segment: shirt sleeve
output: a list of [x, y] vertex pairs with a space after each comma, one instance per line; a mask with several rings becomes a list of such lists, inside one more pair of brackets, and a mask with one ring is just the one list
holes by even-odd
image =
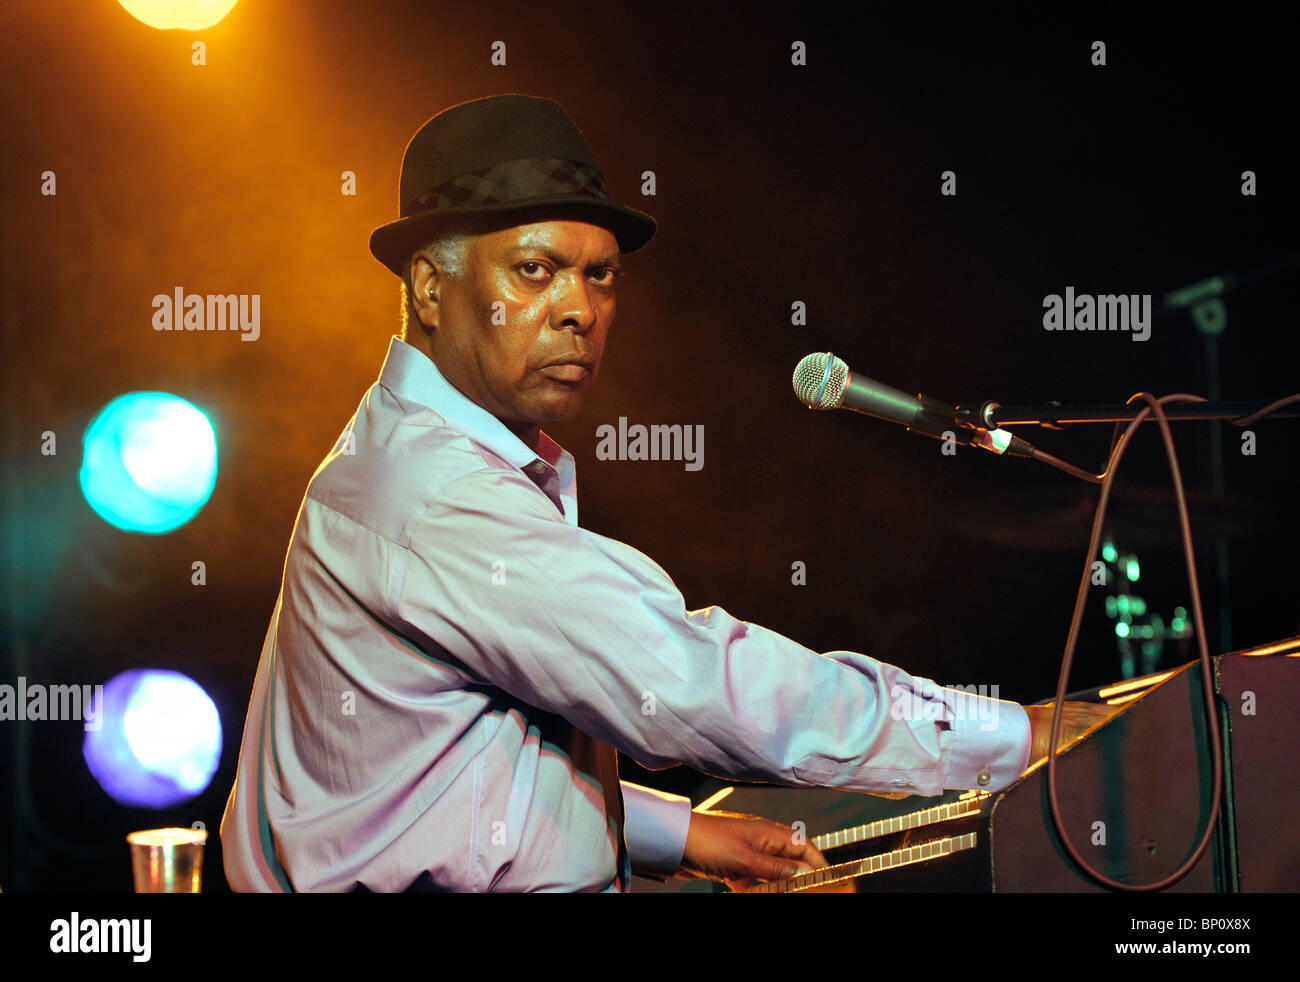
[[718, 606], [690, 611], [668, 574], [644, 554], [618, 541], [567, 523], [550, 500], [519, 472], [489, 466], [448, 483], [415, 521], [402, 567], [393, 571], [395, 622], [424, 648], [445, 653], [470, 679], [498, 687], [528, 704], [560, 715], [576, 727], [654, 769], [680, 763], [727, 779], [937, 796], [947, 787], [997, 790], [1023, 772], [1029, 749], [1027, 718], [1019, 705], [946, 689], [861, 653], [838, 651], [819, 654], [769, 629], [737, 619]]
[[638, 875], [666, 878], [675, 874], [681, 864], [692, 811], [689, 798], [670, 794], [623, 781], [621, 785], [625, 809], [625, 838], [631, 863]]

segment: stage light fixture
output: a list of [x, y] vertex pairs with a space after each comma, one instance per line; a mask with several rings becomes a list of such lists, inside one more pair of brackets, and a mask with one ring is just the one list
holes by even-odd
[[87, 729], [82, 751], [89, 770], [106, 793], [123, 805], [166, 809], [204, 792], [218, 766], [223, 735], [217, 708], [202, 687], [184, 674], [168, 670], [136, 669], [119, 674], [105, 684], [94, 711], [95, 728]]
[[103, 409], [85, 432], [83, 461], [79, 477], [82, 491], [90, 507], [108, 523], [127, 531], [157, 534], [170, 531], [189, 521], [206, 503], [215, 485], [217, 469], [216, 436], [209, 418], [187, 400], [161, 392], [135, 392], [116, 398]]
[[225, 17], [238, 0], [118, 0], [119, 4], [139, 21], [158, 29], [174, 29], [199, 30], [213, 26]]

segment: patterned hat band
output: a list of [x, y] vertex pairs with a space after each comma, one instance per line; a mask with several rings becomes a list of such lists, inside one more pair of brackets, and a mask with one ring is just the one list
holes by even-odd
[[526, 204], [527, 199], [559, 195], [574, 195], [609, 200], [605, 185], [599, 170], [580, 162], [556, 158], [530, 158], [504, 162], [484, 170], [469, 173], [446, 182], [414, 198], [403, 215], [449, 208], [489, 206], [515, 203]]

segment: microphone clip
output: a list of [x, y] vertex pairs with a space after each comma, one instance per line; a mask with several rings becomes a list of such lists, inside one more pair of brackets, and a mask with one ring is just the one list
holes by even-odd
[[953, 413], [953, 419], [967, 431], [968, 439], [964, 443], [981, 447], [997, 454], [1028, 458], [1033, 456], [1034, 448], [1026, 441], [1007, 430], [998, 427], [993, 420], [993, 412], [1000, 407], [1000, 403], [987, 399], [976, 409], [959, 405]]

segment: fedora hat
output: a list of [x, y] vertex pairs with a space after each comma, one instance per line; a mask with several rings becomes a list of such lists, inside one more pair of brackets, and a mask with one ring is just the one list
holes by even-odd
[[478, 232], [558, 218], [571, 218], [603, 226], [615, 234], [622, 252], [631, 252], [645, 244], [656, 232], [656, 223], [649, 215], [611, 202], [595, 156], [577, 126], [557, 101], [516, 93], [472, 100], [441, 111], [421, 126], [405, 148], [399, 181], [399, 219], [373, 230], [369, 246], [374, 257], [398, 276], [405, 276], [411, 254], [429, 243], [440, 230], [456, 228]]

